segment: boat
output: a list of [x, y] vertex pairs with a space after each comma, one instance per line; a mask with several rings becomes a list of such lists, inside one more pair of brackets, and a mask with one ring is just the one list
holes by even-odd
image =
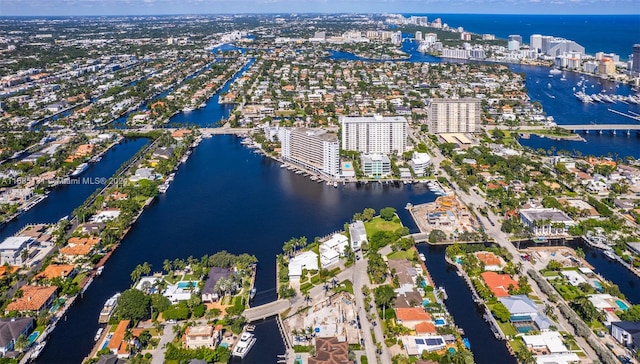
[[89, 166], [89, 164], [87, 163], [81, 163], [71, 174], [70, 176], [72, 177], [76, 177], [83, 173]]
[[413, 206], [410, 202], [405, 205], [405, 209], [410, 210]]
[[608, 249], [607, 250], [603, 250], [605, 251], [603, 252], [606, 257], [612, 260], [617, 260], [617, 256], [616, 255], [612, 250]]
[[333, 187], [336, 188], [338, 187], [338, 185], [337, 181], [334, 181], [333, 183]]
[[553, 75], [561, 74], [562, 72], [561, 70], [557, 69], [554, 68], [549, 71], [550, 74]]
[[120, 296], [120, 295], [119, 291], [106, 301], [100, 313], [98, 322], [101, 323], [108, 323], [109, 320], [111, 316], [115, 310], [117, 306], [118, 300]]
[[235, 345], [231, 354], [236, 357], [244, 358], [250, 350], [255, 343], [256, 339], [252, 333], [244, 331], [241, 335], [240, 339]]
[[47, 342], [45, 341], [41, 341], [35, 346], [33, 351], [31, 352], [30, 357], [31, 360], [38, 358], [42, 351], [46, 345]]
[[181, 110], [186, 113], [194, 111], [196, 109], [186, 106], [188, 107], [185, 107]]
[[254, 287], [253, 289], [252, 287], [249, 293], [249, 298], [250, 300], [254, 298], [256, 294], [256, 288]]
[[206, 107], [206, 103], [202, 102], [204, 103], [201, 103], [198, 107], [198, 108], [202, 108]]
[[419, 256], [420, 260], [424, 261], [422, 262], [426, 261], [426, 258], [424, 254], [422, 253], [420, 253]]
[[96, 276], [100, 276], [103, 272], [104, 270], [104, 266], [99, 266], [101, 267], [98, 267], [95, 274]]
[[94, 341], [98, 341], [98, 339], [99, 339], [101, 335], [104, 330], [104, 328], [100, 327], [97, 331], [94, 337]]

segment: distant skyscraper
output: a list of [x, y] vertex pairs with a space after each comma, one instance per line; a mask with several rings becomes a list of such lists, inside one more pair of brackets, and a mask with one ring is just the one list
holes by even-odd
[[632, 61], [632, 65], [631, 69], [632, 73], [632, 76], [640, 76], [640, 44], [636, 44], [633, 46]]
[[422, 32], [420, 31], [416, 31], [415, 34], [415, 38], [417, 41], [421, 41], [423, 37], [422, 36]]
[[522, 36], [518, 35], [509, 35], [508, 37], [508, 41], [514, 41], [514, 40], [519, 42], [519, 44], [522, 44]]
[[428, 114], [429, 132], [434, 133], [471, 133], [476, 132], [480, 124], [480, 100], [468, 98], [466, 99], [432, 99], [428, 109]]
[[530, 45], [531, 49], [539, 51], [542, 49], [542, 35], [538, 34], [534, 34], [530, 36]]

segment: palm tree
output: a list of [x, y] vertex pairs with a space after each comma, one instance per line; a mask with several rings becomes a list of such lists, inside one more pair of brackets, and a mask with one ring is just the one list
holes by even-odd
[[141, 266], [140, 270], [142, 274], [148, 275], [151, 271], [151, 267], [152, 267], [148, 262], [144, 262]]
[[167, 274], [171, 273], [172, 271], [172, 263], [169, 259], [165, 259], [163, 263], [163, 268]]
[[135, 269], [131, 272], [130, 276], [133, 283], [134, 285], [140, 278], [142, 273], [140, 267], [141, 269], [140, 265], [139, 265], [134, 268]]
[[22, 351], [29, 343], [28, 337], [23, 334], [22, 334], [16, 339], [15, 343], [15, 347], [17, 351]]

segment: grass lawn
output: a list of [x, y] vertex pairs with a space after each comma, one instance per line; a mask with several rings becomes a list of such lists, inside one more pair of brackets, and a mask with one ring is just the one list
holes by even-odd
[[578, 357], [582, 358], [586, 358], [586, 354], [584, 352], [580, 351], [576, 351], [575, 353]]
[[200, 278], [193, 274], [185, 274], [182, 279], [182, 280], [193, 281], [198, 281], [199, 279]]
[[400, 251], [392, 252], [386, 256], [390, 259], [399, 259], [412, 260], [414, 256], [414, 251], [410, 250], [411, 251], [407, 251], [399, 250]]
[[513, 336], [517, 334], [517, 332], [514, 326], [510, 323], [503, 323], [498, 321], [498, 325], [505, 336]]
[[179, 275], [174, 275], [171, 274], [164, 276], [165, 281], [166, 281], [170, 284], [174, 284], [178, 282], [181, 278]]
[[521, 350], [526, 349], [524, 342], [520, 339], [513, 339], [515, 340], [510, 340], [509, 343], [514, 352], [517, 352]]
[[402, 227], [400, 221], [397, 217], [390, 221], [386, 221], [379, 217], [375, 217], [372, 221], [365, 222], [365, 228], [368, 236], [372, 236], [375, 233], [379, 231], [394, 231]]
[[79, 284], [81, 283], [83, 279], [87, 276], [87, 273], [79, 273], [74, 277], [73, 282], [75, 282]]
[[[341, 282], [340, 283], [334, 290], [336, 293], [341, 292], [347, 292], [354, 295], [353, 284], [350, 280], [346, 280]], [[344, 288], [343, 286], [344, 284]]]

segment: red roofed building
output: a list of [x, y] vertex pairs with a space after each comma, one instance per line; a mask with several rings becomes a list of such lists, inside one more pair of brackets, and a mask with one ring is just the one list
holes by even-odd
[[431, 321], [431, 316], [429, 313], [425, 312], [423, 308], [419, 307], [412, 307], [408, 308], [395, 308], [397, 322], [410, 329], [415, 329], [417, 325], [423, 322], [427, 321]]
[[419, 324], [415, 325], [415, 330], [417, 335], [424, 334], [433, 334], [437, 333], [436, 327], [433, 323], [424, 321], [426, 322], [420, 322]]
[[495, 272], [485, 272], [481, 274], [481, 275], [487, 286], [496, 297], [506, 297], [510, 295], [508, 291], [509, 286], [513, 285], [514, 289], [518, 289], [518, 285], [517, 281], [513, 280], [509, 275], [505, 274], [499, 274]]

